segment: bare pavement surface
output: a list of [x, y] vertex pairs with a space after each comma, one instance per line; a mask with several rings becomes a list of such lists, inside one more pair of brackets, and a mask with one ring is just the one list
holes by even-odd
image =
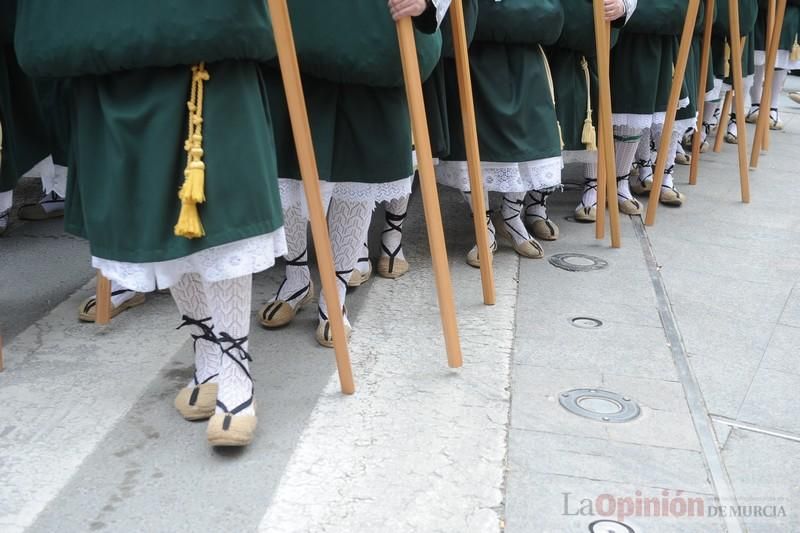
[[[482, 305], [479, 274], [462, 260], [472, 241], [467, 210], [456, 194], [441, 191], [465, 362], [462, 370], [447, 369], [419, 197], [414, 198], [405, 241], [413, 272], [398, 281], [375, 279], [348, 296], [355, 329], [351, 347], [358, 390], [352, 398], [340, 395], [331, 352], [315, 345], [313, 312], [304, 310], [289, 328], [270, 333], [254, 325], [251, 337], [259, 421], [257, 440], [244, 451], [214, 451], [205, 444], [205, 425], [184, 422], [172, 407], [172, 397], [191, 375], [191, 351], [169, 295], [150, 295], [146, 304], [119, 316], [107, 327], [78, 324], [76, 309], [94, 288], [86, 243], [64, 234], [60, 221], [15, 224], [0, 242], [0, 330], [5, 342], [6, 369], [0, 380], [0, 532], [99, 531], [440, 532], [800, 532], [800, 422], [795, 401], [800, 384], [800, 213], [796, 210], [800, 108], [786, 99], [781, 108], [786, 131], [772, 133], [771, 149], [751, 176], [752, 204], [741, 204], [734, 146], [704, 156], [698, 186], [688, 187], [688, 167], [677, 168], [677, 183], [689, 198], [683, 209], [660, 208], [656, 226], [644, 228], [639, 218], [623, 218], [623, 248], [616, 250], [594, 239], [593, 228], [566, 220], [580, 194], [573, 186], [553, 198], [552, 215], [562, 227], [562, 239], [545, 245], [547, 260], [521, 260], [507, 247], [496, 255], [497, 306]], [[255, 277], [254, 309], [278, 286], [281, 267]], [[563, 407], [573, 389], [589, 389], [577, 405], [601, 415], [598, 421], [573, 414]], [[613, 422], [618, 407], [636, 410], [632, 421]], [[619, 393], [618, 405], [601, 398], [604, 392]], [[551, 263], [568, 253], [566, 270]], [[786, 88], [800, 88], [800, 79], [791, 76]], [[27, 183], [23, 195], [35, 195], [35, 185]]]

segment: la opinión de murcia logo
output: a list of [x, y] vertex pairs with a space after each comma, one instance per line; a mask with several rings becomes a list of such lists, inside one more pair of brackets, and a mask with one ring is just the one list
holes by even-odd
[[662, 490], [660, 496], [646, 496], [638, 489], [633, 496], [622, 496], [605, 493], [593, 498], [575, 498], [573, 493], [563, 492], [563, 515], [610, 518], [614, 518], [620, 522], [624, 522], [626, 518], [635, 517], [696, 518], [707, 517], [754, 517], [771, 518], [786, 517], [786, 511], [783, 505], [775, 504], [743, 505], [721, 506], [714, 501], [710, 504], [704, 497], [684, 495], [684, 491], [676, 491]]

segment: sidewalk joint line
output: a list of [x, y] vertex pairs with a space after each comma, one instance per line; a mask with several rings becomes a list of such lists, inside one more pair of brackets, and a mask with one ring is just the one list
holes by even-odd
[[[691, 368], [681, 334], [669, 298], [665, 283], [660, 271], [653, 247], [641, 217], [631, 217], [634, 232], [640, 244], [656, 297], [659, 313], [678, 375], [683, 386], [690, 413], [716, 495], [721, 505], [736, 507], [736, 497], [722, 458], [701, 390]], [[739, 533], [743, 530], [738, 518], [725, 515], [724, 520], [728, 533]]]
[[721, 415], [710, 415], [710, 418], [714, 421], [736, 428], [756, 433], [762, 434], [800, 443], [800, 435], [776, 429], [766, 427], [756, 424], [740, 421]]

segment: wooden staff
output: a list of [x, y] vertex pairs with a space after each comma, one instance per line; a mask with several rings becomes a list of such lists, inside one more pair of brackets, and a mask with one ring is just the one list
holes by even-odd
[[730, 0], [729, 14], [731, 37], [731, 61], [733, 78], [737, 120], [737, 143], [739, 163], [741, 196], [743, 203], [750, 203], [749, 172], [747, 158], [747, 145], [746, 141], [747, 133], [744, 106], [745, 95], [743, 82], [742, 65], [742, 49], [746, 40], [740, 39], [739, 8], [738, 0]]
[[[429, 135], [413, 26], [410, 17], [405, 17], [396, 23], [406, 90], [417, 154], [418, 166], [424, 209], [441, 316], [448, 358], [448, 363], [451, 368], [462, 367], [462, 356], [455, 311], [455, 307], [446, 249]], [[482, 218], [482, 214], [476, 213], [475, 218]]]
[[699, 7], [699, 0], [690, 0], [681, 38], [677, 61], [667, 107], [665, 121], [663, 125], [656, 166], [654, 171], [652, 189], [649, 196], [649, 200], [645, 220], [645, 225], [652, 225], [655, 221], [655, 217], [659, 202], [661, 186], [666, 165], [667, 154], [673, 149], [671, 145], [672, 134], [684, 79]]
[[[768, 51], [769, 41], [770, 37], [773, 33], [776, 15], [776, 0], [769, 0], [768, 7], [768, 14], [766, 23], [765, 44], [765, 52]], [[770, 131], [768, 129], [764, 131], [763, 138], [762, 148], [765, 152], [769, 149], [770, 139]], [[762, 85], [762, 98], [763, 96], [763, 83]], [[766, 60], [765, 62], [765, 74], [766, 72]]]
[[612, 248], [621, 248], [621, 238], [619, 210], [617, 199], [616, 168], [613, 134], [612, 111], [610, 84], [610, 22], [605, 20], [603, 2], [599, 0], [593, 1], [595, 37], [598, 66], [598, 86], [599, 98], [598, 121], [598, 140], [597, 191], [598, 195], [596, 229], [596, 238], [600, 239], [604, 237], [606, 203], [609, 209], [610, 219]]
[[338, 295], [334, 262], [319, 182], [318, 171], [298, 63], [290, 19], [286, 0], [267, 0], [271, 18], [280, 66], [305, 193], [307, 199], [310, 222], [324, 296], [328, 304], [328, 313], [332, 331], [335, 354], [341, 390], [345, 394], [353, 394], [355, 390], [341, 305]]
[[720, 118], [717, 127], [717, 131], [713, 151], [717, 153], [721, 152], [724, 139], [730, 119], [729, 115], [731, 106], [733, 89], [726, 91], [720, 113]]
[[111, 317], [111, 283], [109, 279], [103, 276], [99, 269], [97, 273], [96, 291], [95, 300], [96, 300], [95, 309], [95, 323], [99, 325], [105, 325], [110, 323]]
[[690, 185], [696, 185], [699, 166], [699, 160], [701, 156], [700, 148], [703, 141], [702, 136], [704, 125], [704, 118], [706, 102], [706, 87], [708, 80], [708, 72], [710, 60], [711, 43], [711, 39], [713, 27], [715, 0], [706, 0], [705, 7], [704, 29], [701, 56], [699, 82], [697, 91], [698, 99], [698, 111], [697, 128], [693, 136], [692, 149], [692, 155], [690, 165], [690, 176], [689, 181]]
[[461, 109], [462, 120], [472, 196], [473, 217], [479, 256], [484, 303], [493, 306], [496, 302], [496, 296], [493, 271], [493, 255], [491, 251], [484, 216], [486, 209], [484, 198], [484, 188], [478, 139], [473, 93], [469, 63], [467, 39], [462, 0], [451, 0], [450, 12]]
[[766, 141], [769, 128], [772, 89], [774, 82], [775, 67], [780, 40], [787, 4], [787, 0], [778, 0], [775, 22], [772, 33], [770, 34], [765, 61], [765, 77], [762, 95], [759, 108], [759, 115], [751, 155], [750, 166], [755, 169], [758, 165], [761, 149], [767, 149]]

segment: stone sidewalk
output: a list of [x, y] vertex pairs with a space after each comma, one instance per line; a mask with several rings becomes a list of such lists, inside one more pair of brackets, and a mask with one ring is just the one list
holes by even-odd
[[[6, 369], [0, 379], [0, 531], [90, 531], [493, 532], [800, 532], [800, 426], [792, 398], [800, 383], [795, 357], [800, 340], [800, 216], [793, 211], [800, 108], [787, 102], [782, 112], [787, 131], [772, 134], [772, 148], [751, 176], [752, 204], [740, 204], [734, 146], [704, 156], [698, 187], [686, 186], [687, 169], [679, 166], [677, 183], [689, 198], [683, 209], [660, 208], [656, 226], [645, 228], [638, 219], [623, 218], [623, 247], [617, 251], [594, 239], [593, 228], [566, 220], [580, 195], [574, 187], [554, 197], [552, 210], [562, 229], [561, 241], [545, 244], [548, 260], [521, 260], [506, 247], [495, 258], [498, 305], [483, 306], [478, 272], [462, 261], [472, 242], [468, 212], [456, 193], [441, 191], [465, 363], [460, 371], [447, 368], [419, 199], [415, 196], [407, 231], [407, 252], [414, 270], [395, 282], [377, 279], [347, 296], [355, 330], [351, 346], [358, 392], [350, 398], [340, 395], [331, 353], [313, 341], [314, 313], [304, 311], [291, 327], [272, 333], [254, 326], [251, 338], [259, 420], [257, 440], [245, 451], [213, 451], [205, 443], [205, 425], [183, 422], [171, 406], [173, 395], [191, 377], [191, 353], [168, 295], [157, 295], [103, 327], [77, 324], [76, 307], [92, 289], [85, 244], [64, 236], [57, 226], [19, 225], [0, 241], [0, 298], [6, 345]], [[617, 392], [639, 405], [642, 413], [631, 422], [613, 423], [578, 417], [559, 405], [564, 393], [579, 388]], [[549, 261], [560, 253], [596, 257], [603, 269], [576, 272], [559, 269]], [[255, 277], [254, 309], [278, 286], [280, 267]], [[779, 517], [729, 516], [739, 505], [742, 513], [775, 509], [785, 513]], [[46, 235], [60, 255], [49, 260], [33, 235]], [[667, 516], [645, 516], [657, 497]], [[595, 400], [582, 405], [602, 410], [609, 404]], [[569, 260], [578, 267], [594, 264], [580, 257]], [[678, 516], [688, 508], [705, 516]], [[59, 262], [68, 274], [57, 275]]]

